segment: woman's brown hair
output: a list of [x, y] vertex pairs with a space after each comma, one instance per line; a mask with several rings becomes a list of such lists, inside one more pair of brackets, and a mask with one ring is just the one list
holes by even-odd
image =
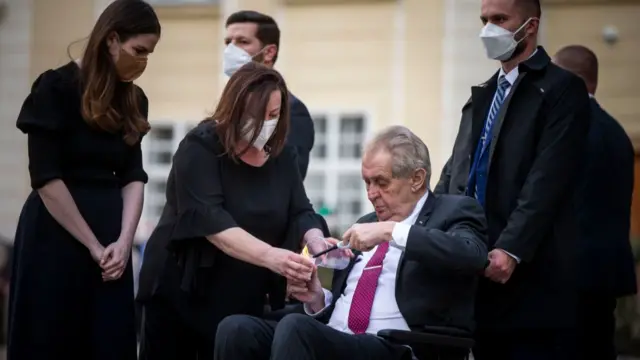
[[[281, 104], [279, 118], [275, 131], [266, 144], [265, 149], [270, 155], [278, 155], [284, 147], [290, 123], [288, 90], [284, 79], [277, 71], [255, 62], [250, 62], [237, 70], [229, 80], [224, 89], [216, 109], [212, 116], [204, 120], [204, 122], [215, 122], [215, 128], [227, 155], [236, 160], [249, 149], [252, 143], [257, 139], [265, 120], [265, 114], [272, 91], [281, 91]], [[251, 131], [253, 135], [248, 145], [240, 149], [239, 141]]]
[[161, 30], [160, 24], [156, 14], [151, 5], [142, 0], [116, 0], [105, 9], [98, 19], [89, 37], [82, 59], [82, 63], [80, 71], [83, 89], [82, 98], [82, 114], [85, 120], [91, 125], [112, 133], [122, 132], [126, 143], [132, 145], [139, 141], [140, 137], [149, 130], [149, 123], [142, 113], [141, 104], [142, 95], [139, 89], [132, 83], [121, 82], [117, 74], [116, 69], [107, 45], [107, 38], [115, 33], [122, 44], [137, 35], [150, 34], [160, 36]]

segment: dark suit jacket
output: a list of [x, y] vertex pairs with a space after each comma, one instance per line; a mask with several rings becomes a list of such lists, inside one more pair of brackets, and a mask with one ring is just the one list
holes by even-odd
[[[490, 146], [485, 208], [490, 249], [501, 248], [522, 259], [505, 286], [483, 278], [479, 287], [476, 314], [479, 328], [554, 328], [569, 325], [574, 319], [570, 311], [575, 303], [575, 252], [577, 237], [577, 223], [573, 193], [578, 177], [589, 125], [590, 111], [586, 86], [581, 79], [551, 63], [543, 48], [539, 47], [535, 55], [519, 65], [519, 77], [505, 100], [493, 127], [493, 138]], [[472, 159], [497, 86], [498, 72], [485, 83], [472, 88], [472, 96], [462, 109], [462, 118], [451, 158], [447, 161], [435, 191], [439, 193], [465, 194]]]
[[[473, 331], [474, 300], [478, 276], [483, 270], [487, 262], [486, 225], [482, 209], [478, 202], [474, 199], [462, 196], [438, 195], [430, 193], [415, 224], [411, 227], [405, 250], [400, 260], [397, 272], [395, 295], [400, 311], [410, 327], [418, 329], [426, 325], [453, 327]], [[353, 260], [346, 269], [334, 272], [332, 287], [333, 303], [318, 316], [319, 320], [328, 323], [336, 302], [345, 289], [347, 278], [360, 253], [356, 252]], [[378, 221], [374, 212], [359, 219], [358, 223], [368, 223]]]
[[313, 121], [307, 107], [296, 97], [290, 93], [290, 128], [287, 139], [287, 144], [291, 145], [297, 151], [299, 170], [303, 180], [305, 179], [309, 163], [310, 153], [313, 147], [315, 138], [315, 133]]
[[580, 283], [582, 290], [599, 296], [618, 297], [636, 293], [636, 281], [634, 260], [629, 239], [630, 225], [630, 215], [634, 178], [634, 149], [626, 133], [617, 121], [601, 108], [595, 99], [591, 99], [591, 124], [584, 159], [584, 167], [577, 197], [581, 236], [579, 249], [580, 259]]

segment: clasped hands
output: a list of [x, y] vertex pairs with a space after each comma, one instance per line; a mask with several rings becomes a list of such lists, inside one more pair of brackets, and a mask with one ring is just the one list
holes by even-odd
[[484, 275], [493, 281], [498, 283], [505, 284], [510, 278], [515, 268], [517, 263], [515, 259], [503, 250], [499, 249], [494, 249], [488, 253], [488, 258], [490, 262], [485, 270]]
[[124, 272], [129, 261], [132, 244], [132, 241], [122, 238], [121, 238], [106, 247], [106, 248], [99, 244], [95, 248], [90, 250], [92, 258], [102, 269], [102, 277], [103, 281], [111, 281], [119, 279]]

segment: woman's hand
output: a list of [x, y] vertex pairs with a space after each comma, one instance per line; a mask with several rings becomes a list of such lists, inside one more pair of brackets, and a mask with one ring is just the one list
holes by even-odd
[[95, 262], [99, 265], [100, 265], [105, 249], [100, 243], [96, 241], [96, 243], [93, 247], [89, 248], [89, 249], [91, 256]]
[[131, 248], [131, 242], [124, 239], [120, 239], [111, 244], [105, 249], [101, 259], [100, 264], [103, 270], [102, 276], [104, 281], [110, 281], [119, 279], [123, 273], [129, 260]]
[[267, 266], [270, 270], [283, 276], [290, 280], [297, 281], [310, 281], [314, 267], [313, 261], [308, 257], [283, 249], [273, 247], [264, 254], [266, 258]]

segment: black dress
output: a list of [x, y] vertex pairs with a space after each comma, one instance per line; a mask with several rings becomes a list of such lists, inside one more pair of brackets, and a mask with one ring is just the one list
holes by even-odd
[[158, 225], [151, 236], [146, 247], [140, 277], [138, 297], [144, 305], [140, 360], [175, 359], [185, 360], [200, 359], [212, 359], [217, 324], [225, 317], [232, 314], [247, 314], [258, 316], [263, 314], [266, 294], [283, 301], [286, 293], [272, 291], [274, 283], [284, 279], [266, 269], [240, 261], [227, 255], [206, 240], [205, 236], [212, 235], [233, 227], [240, 227], [261, 240], [278, 247], [299, 251], [303, 235], [310, 228], [323, 228], [305, 193], [293, 149], [286, 147], [280, 155], [271, 158], [261, 167], [251, 166], [241, 161], [235, 162], [225, 155], [213, 125], [204, 123], [192, 130], [181, 143], [175, 155], [167, 186], [167, 202]]
[[[136, 360], [136, 337], [134, 326], [133, 274], [130, 260], [122, 277], [117, 281], [102, 282], [100, 267], [91, 258], [89, 250], [56, 222], [45, 207], [35, 189], [27, 198], [21, 213], [15, 237], [14, 260], [10, 293], [8, 359], [15, 360], [63, 359], [122, 360]], [[35, 81], [19, 115], [17, 127], [28, 135], [29, 167], [32, 188], [37, 189], [54, 179], [62, 179], [68, 188], [81, 214], [98, 239], [105, 247], [118, 239], [121, 230], [122, 206], [121, 187], [133, 181], [147, 182], [147, 174], [143, 171], [140, 144], [129, 146], [124, 142], [122, 134], [113, 134], [91, 128], [81, 117], [79, 70], [76, 64], [72, 62], [63, 67], [45, 72]], [[148, 107], [146, 98], [140, 89], [144, 117]]]

